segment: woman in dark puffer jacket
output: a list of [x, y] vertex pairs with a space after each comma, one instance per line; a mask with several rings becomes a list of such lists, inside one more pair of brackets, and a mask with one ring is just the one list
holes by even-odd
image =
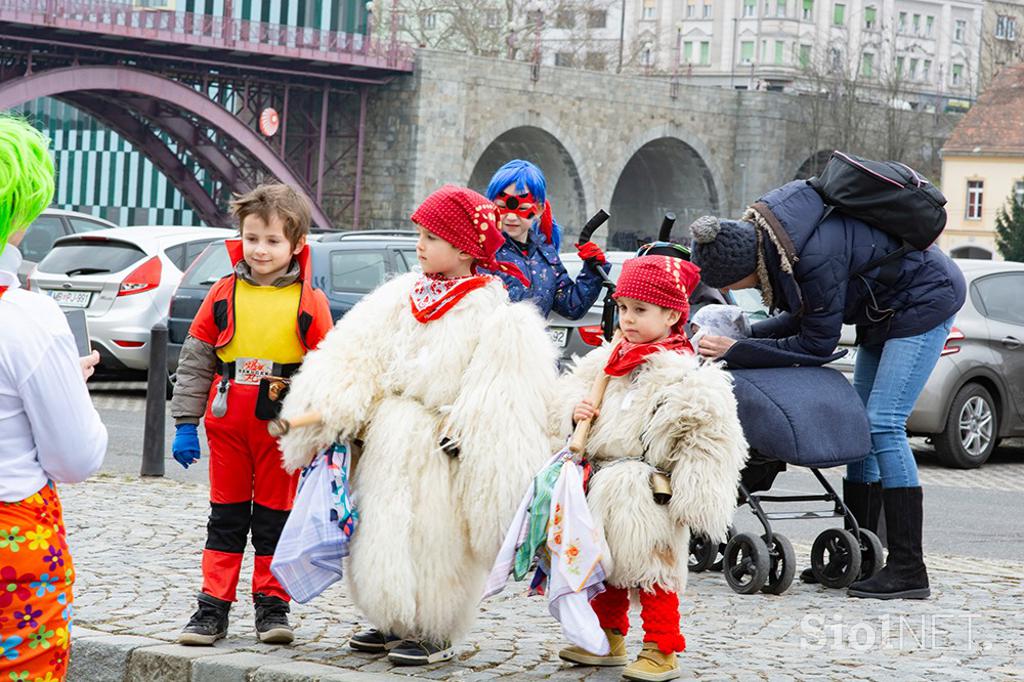
[[935, 246], [923, 251], [910, 251], [886, 265], [861, 272], [866, 266], [901, 247], [900, 240], [862, 222], [836, 212], [826, 215], [826, 208], [816, 191], [804, 181], [794, 181], [763, 196], [738, 222], [704, 216], [693, 223], [693, 262], [700, 267], [705, 284], [728, 289], [759, 288], [768, 310], [780, 313], [752, 326], [753, 338], [738, 342], [722, 337], [705, 336], [700, 342], [700, 354], [720, 358], [734, 343], [759, 344], [785, 351], [827, 358], [837, 347], [843, 323], [857, 325], [859, 350], [854, 370], [854, 385], [866, 407], [871, 427], [872, 451], [864, 461], [848, 466], [843, 497], [861, 526], [876, 532], [880, 508], [884, 508], [890, 550], [886, 566], [874, 577], [851, 585], [850, 596], [876, 598], [928, 598], [930, 591], [921, 545], [922, 521], [922, 492], [905, 429], [906, 421], [939, 357], [956, 314], [965, 301], [966, 284], [958, 267]]

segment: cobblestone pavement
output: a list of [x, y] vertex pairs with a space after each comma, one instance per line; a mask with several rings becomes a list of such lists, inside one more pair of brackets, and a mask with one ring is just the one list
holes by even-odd
[[[929, 556], [934, 597], [924, 602], [855, 600], [841, 592], [797, 583], [785, 594], [742, 596], [731, 592], [720, 573], [693, 574], [681, 609], [688, 649], [680, 660], [686, 673], [707, 680], [875, 679], [1024, 680], [1024, 621], [1019, 612], [1024, 599], [1023, 563]], [[200, 580], [199, 563], [207, 513], [206, 489], [203, 485], [103, 475], [83, 484], [60, 489], [78, 575], [75, 607], [77, 624], [109, 633], [142, 635], [172, 641], [190, 614]], [[619, 680], [620, 669], [575, 668], [561, 663], [556, 654], [563, 640], [542, 599], [521, 597], [521, 583], [481, 606], [479, 619], [467, 639], [456, 644], [457, 659], [451, 664], [414, 669], [393, 669], [387, 661], [349, 651], [345, 641], [363, 625], [340, 582], [310, 604], [292, 607], [298, 642], [290, 647], [272, 647], [255, 642], [251, 606], [243, 599], [233, 612], [231, 635], [220, 647], [373, 672], [395, 672], [430, 679], [477, 680]], [[633, 612], [629, 646], [635, 652], [639, 647], [638, 614]], [[247, 557], [239, 596], [247, 593], [243, 577], [251, 574], [251, 559]], [[798, 563], [805, 565], [809, 547], [797, 546]]]

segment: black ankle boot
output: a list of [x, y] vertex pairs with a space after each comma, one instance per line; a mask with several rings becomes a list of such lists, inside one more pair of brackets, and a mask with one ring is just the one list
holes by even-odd
[[889, 555], [885, 566], [875, 577], [852, 584], [847, 592], [849, 596], [865, 598], [890, 599], [900, 598], [911, 599], [924, 599], [930, 597], [930, 587], [922, 549], [923, 505], [921, 487], [883, 489], [884, 509], [889, 545]]
[[294, 640], [294, 634], [288, 619], [290, 607], [288, 602], [278, 597], [258, 593], [254, 595], [255, 617], [255, 624], [259, 640], [264, 643], [279, 644], [288, 644]]
[[201, 592], [198, 596], [198, 608], [177, 639], [180, 644], [191, 645], [210, 646], [216, 641], [226, 636], [228, 629], [228, 619], [231, 603]]
[[[861, 528], [877, 533], [878, 523], [882, 507], [882, 490], [880, 482], [868, 483], [851, 482], [844, 478], [842, 500], [854, 517]], [[809, 567], [800, 573], [800, 580], [806, 583], [815, 584], [819, 581], [813, 575], [812, 569]]]

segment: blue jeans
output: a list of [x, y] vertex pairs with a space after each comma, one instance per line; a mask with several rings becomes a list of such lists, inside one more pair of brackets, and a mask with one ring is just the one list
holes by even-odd
[[847, 466], [847, 479], [852, 482], [871, 483], [881, 480], [883, 488], [915, 487], [919, 485], [917, 467], [906, 433], [906, 422], [939, 357], [953, 323], [953, 317], [945, 322], [924, 333], [912, 337], [889, 339], [883, 345], [860, 347], [855, 362], [854, 387], [866, 407], [871, 431], [872, 449], [868, 458]]

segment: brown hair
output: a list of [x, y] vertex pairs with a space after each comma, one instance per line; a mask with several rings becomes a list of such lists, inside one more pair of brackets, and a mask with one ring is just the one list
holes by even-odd
[[279, 183], [261, 185], [246, 193], [235, 197], [230, 204], [231, 213], [239, 220], [239, 232], [246, 218], [253, 214], [268, 223], [275, 214], [284, 222], [284, 234], [294, 248], [300, 239], [309, 233], [311, 222], [311, 207], [308, 200], [288, 185]]

